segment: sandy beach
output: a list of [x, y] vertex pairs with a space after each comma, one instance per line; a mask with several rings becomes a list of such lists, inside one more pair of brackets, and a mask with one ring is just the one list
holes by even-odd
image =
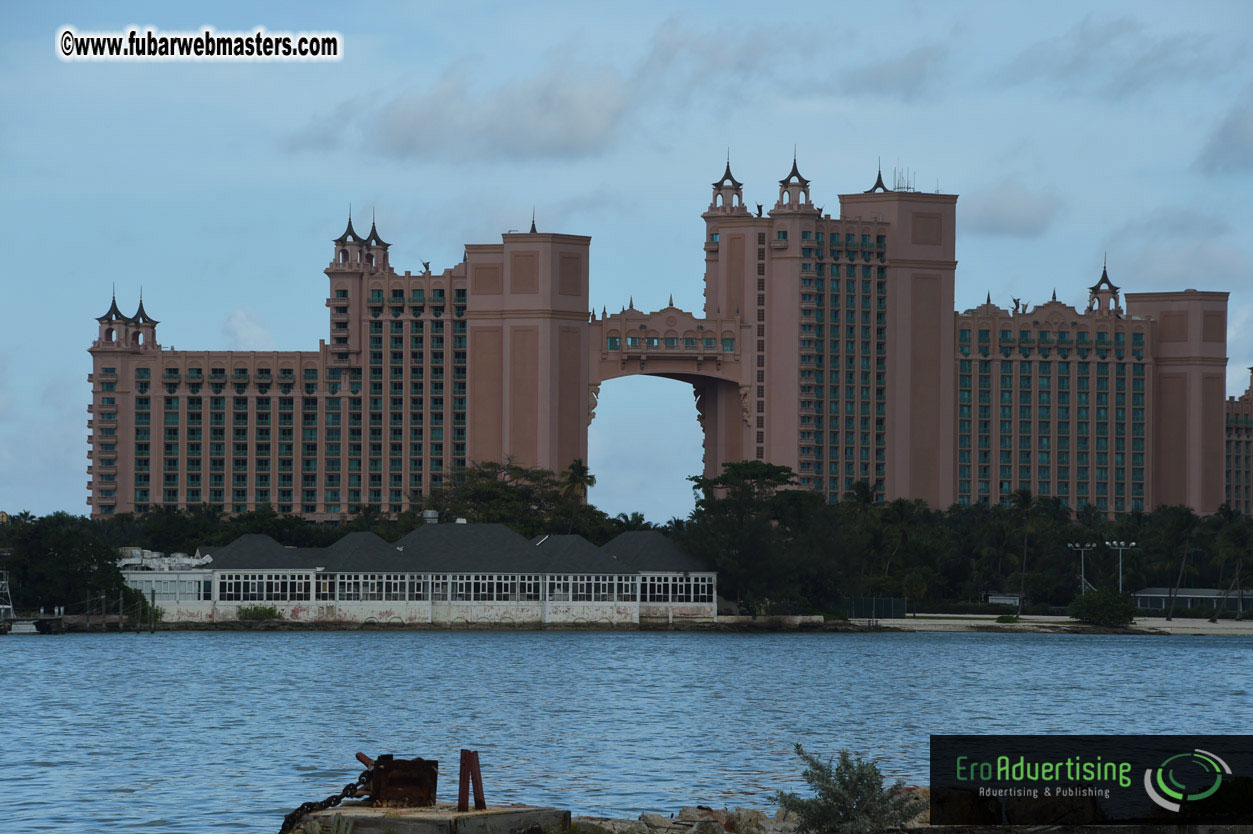
[[[996, 615], [930, 615], [923, 613], [913, 617], [877, 620], [878, 626], [905, 631], [932, 632], [987, 632], [992, 631], [1042, 633], [1092, 632], [1093, 627], [1082, 624], [1066, 616], [1036, 615], [1024, 615], [1019, 623], [996, 623]], [[1128, 631], [1149, 634], [1180, 635], [1212, 635], [1253, 636], [1253, 620], [1239, 621], [1224, 619], [1214, 622], [1204, 619], [1177, 617], [1170, 621], [1157, 617], [1136, 619]]]

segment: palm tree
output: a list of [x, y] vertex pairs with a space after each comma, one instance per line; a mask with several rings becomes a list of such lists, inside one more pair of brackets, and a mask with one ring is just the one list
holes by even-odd
[[582, 458], [575, 458], [561, 476], [562, 486], [562, 495], [573, 500], [568, 533], [572, 533], [578, 509], [586, 500], [588, 490], [596, 484], [596, 477], [590, 473], [589, 469]]
[[1025, 576], [1027, 568], [1027, 559], [1028, 537], [1032, 527], [1031, 518], [1035, 508], [1034, 496], [1028, 488], [1021, 488], [1010, 495], [1010, 505], [1018, 521], [1022, 534], [1022, 561], [1020, 575], [1020, 591], [1018, 603], [1018, 615], [1022, 614], [1023, 602], [1025, 595]]

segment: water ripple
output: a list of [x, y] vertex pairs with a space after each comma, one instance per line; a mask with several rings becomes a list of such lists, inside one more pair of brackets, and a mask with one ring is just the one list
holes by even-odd
[[0, 700], [0, 793], [17, 798], [5, 811], [13, 830], [273, 832], [282, 813], [306, 799], [321, 798], [356, 778], [355, 750], [435, 757], [443, 763], [441, 797], [453, 796], [459, 748], [479, 749], [489, 801], [555, 804], [581, 813], [633, 816], [646, 809], [668, 813], [686, 804], [769, 806], [774, 790], [802, 788], [792, 744], [827, 753], [843, 747], [880, 759], [884, 771], [912, 782], [926, 781], [929, 733], [1225, 733], [1253, 727], [1253, 646], [1237, 638], [954, 634], [832, 635], [637, 634], [538, 632], [466, 633], [342, 633], [83, 635], [3, 639], [4, 698]]

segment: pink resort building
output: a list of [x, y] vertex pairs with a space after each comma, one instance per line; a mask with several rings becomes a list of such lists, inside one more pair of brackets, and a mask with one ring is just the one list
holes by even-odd
[[442, 271], [396, 272], [376, 227], [360, 236], [350, 222], [328, 253], [329, 335], [312, 351], [178, 351], [163, 349], [142, 302], [132, 317], [111, 304], [92, 346], [89, 500], [93, 516], [208, 504], [232, 514], [265, 505], [318, 520], [336, 519], [370, 505], [397, 514], [471, 462], [505, 460], [559, 471], [587, 453], [587, 433], [602, 382], [636, 373], [690, 382], [704, 434], [704, 472], [715, 475], [727, 461], [754, 459], [790, 466], [804, 485], [837, 500], [858, 481], [868, 481], [879, 499], [920, 498], [932, 506], [1002, 502], [1017, 488], [1112, 514], [1176, 503], [1211, 513], [1225, 500], [1249, 502], [1250, 395], [1225, 401], [1227, 292], [1122, 293], [1103, 269], [1083, 310], [1052, 301], [954, 310], [956, 195], [886, 188], [881, 175], [866, 192], [839, 195], [837, 213], [816, 205], [794, 161], [772, 208], [750, 210], [728, 164], [704, 214], [705, 304], [699, 313], [674, 308], [594, 314], [589, 308], [588, 236], [529, 232], [503, 234], [500, 243], [468, 244], [464, 261]]

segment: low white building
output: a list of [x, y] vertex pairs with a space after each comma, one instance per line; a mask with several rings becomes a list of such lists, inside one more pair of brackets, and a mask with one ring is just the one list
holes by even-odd
[[167, 621], [210, 622], [239, 620], [239, 607], [274, 606], [286, 620], [434, 624], [542, 625], [547, 624], [628, 625], [716, 621], [716, 576], [658, 531], [624, 533], [601, 549], [578, 536], [545, 536], [529, 542], [502, 524], [426, 524], [392, 544], [371, 533], [351, 533], [327, 548], [289, 548], [262, 534], [245, 535], [227, 545], [199, 547], [194, 560], [147, 558], [122, 567], [126, 583], [153, 599]]
[[1135, 592], [1132, 595], [1138, 608], [1157, 610], [1169, 610], [1171, 606], [1171, 597], [1174, 596], [1176, 609], [1193, 607], [1219, 609], [1225, 607], [1227, 611], [1232, 612], [1253, 610], [1253, 591], [1245, 590], [1226, 590], [1215, 588], [1195, 588], [1181, 587], [1176, 589], [1165, 587], [1148, 587]]

